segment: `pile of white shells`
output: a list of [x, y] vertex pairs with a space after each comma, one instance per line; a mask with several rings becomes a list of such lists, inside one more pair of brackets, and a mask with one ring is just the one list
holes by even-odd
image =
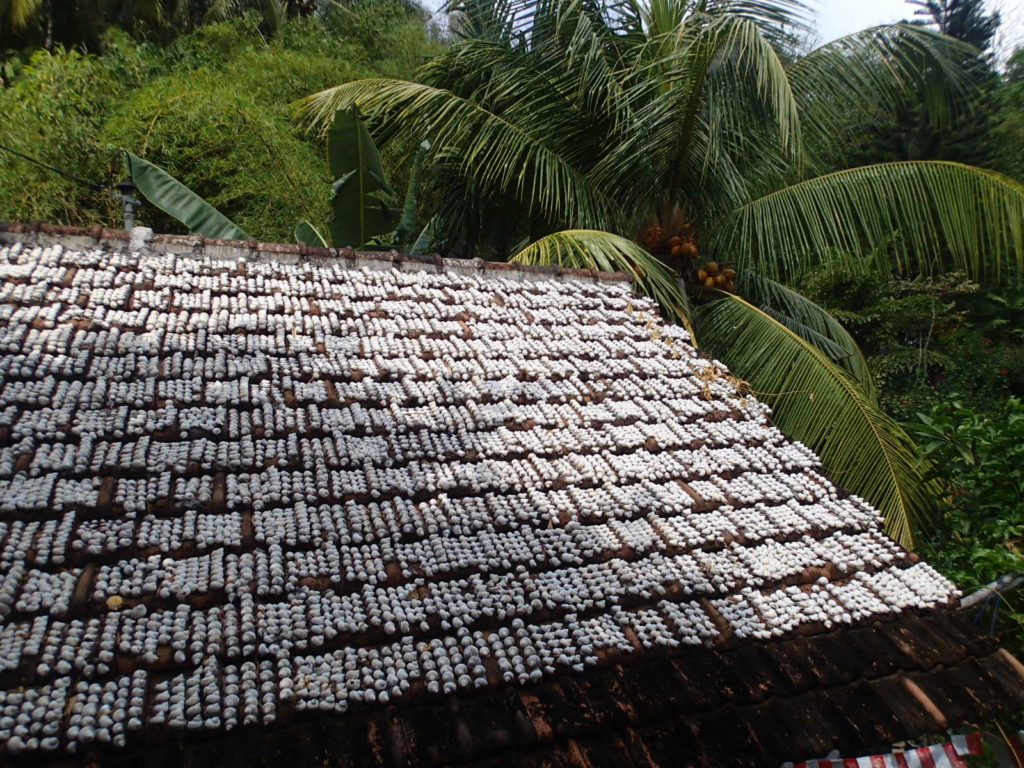
[[9, 752], [75, 750], [145, 738], [148, 732], [208, 732], [276, 722], [303, 710], [338, 711], [501, 684], [522, 685], [631, 654], [686, 651], [687, 647], [781, 637], [806, 624], [823, 630], [950, 600], [952, 586], [926, 564], [916, 563], [881, 533], [878, 512], [830, 484], [813, 453], [771, 427], [766, 407], [737, 391], [720, 364], [697, 357], [684, 330], [660, 325], [652, 304], [614, 281], [485, 277], [424, 269], [352, 268], [339, 261], [287, 264], [15, 246], [0, 248], [0, 680], [0, 741]]

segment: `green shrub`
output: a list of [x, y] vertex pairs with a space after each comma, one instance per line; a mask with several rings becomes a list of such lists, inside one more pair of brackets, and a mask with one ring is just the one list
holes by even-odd
[[[1024, 295], [1019, 288], [986, 289], [965, 279], [963, 273], [951, 273], [927, 279], [889, 278], [851, 259], [839, 259], [803, 276], [799, 285], [807, 295], [829, 309], [846, 327], [862, 349], [875, 378], [881, 404], [898, 419], [906, 419], [948, 402], [955, 392], [962, 405], [984, 413], [1000, 406], [1008, 397], [1024, 395], [1024, 351], [1020, 344], [1020, 322], [1024, 315]], [[881, 253], [867, 259], [887, 258]]]
[[[317, 210], [325, 207], [326, 168], [317, 142], [302, 134], [291, 115], [288, 103], [338, 72], [347, 79], [363, 72], [328, 55], [295, 51], [279, 38], [263, 47], [250, 37], [237, 40], [230, 58], [155, 77], [111, 110], [103, 129], [108, 144], [125, 148], [165, 168], [256, 237], [268, 241], [290, 240], [295, 222], [302, 218], [321, 218]], [[140, 214], [140, 221], [160, 231], [177, 231], [181, 225], [148, 206]], [[201, 51], [209, 47], [208, 38], [226, 24], [200, 29]]]
[[[119, 31], [107, 33], [102, 56], [72, 52], [38, 53], [18, 75], [13, 87], [0, 90], [0, 143], [85, 179], [111, 186], [125, 175], [116, 148], [121, 147], [161, 165], [260, 240], [290, 241], [297, 220], [324, 221], [328, 211], [329, 180], [322, 141], [303, 129], [290, 106], [296, 99], [342, 80], [376, 75], [409, 76], [413, 67], [439, 46], [429, 37], [420, 14], [397, 1], [357, 4], [321, 18], [291, 19], [269, 40], [259, 32], [259, 18], [251, 16], [204, 26], [164, 47], [134, 41]], [[120, 205], [105, 192], [98, 192], [0, 151], [0, 220], [44, 220], [63, 224], [120, 226]], [[180, 232], [181, 225], [150, 206], [141, 208], [138, 221], [159, 231]]]
[[[117, 176], [116, 160], [106, 145], [103, 123], [112, 107], [125, 98], [152, 70], [152, 62], [145, 49], [134, 44], [121, 34], [112, 35], [109, 54], [101, 57], [66, 51], [35, 53], [10, 88], [0, 89], [0, 144], [48, 163], [78, 177], [97, 183], [111, 183]], [[92, 190], [0, 150], [0, 219], [18, 221], [35, 219], [82, 226], [99, 222], [111, 224], [118, 222], [118, 204], [106, 194]]]
[[[923, 541], [922, 554], [967, 592], [972, 591], [1008, 573], [1024, 570], [1024, 401], [1011, 397], [1003, 407], [990, 414], [980, 414], [956, 401], [937, 407], [904, 426], [917, 440], [935, 468], [934, 474], [946, 490], [942, 516]], [[1024, 588], [1002, 597], [1001, 614], [1007, 618], [1001, 624], [1003, 639], [1020, 650], [1024, 647]]]

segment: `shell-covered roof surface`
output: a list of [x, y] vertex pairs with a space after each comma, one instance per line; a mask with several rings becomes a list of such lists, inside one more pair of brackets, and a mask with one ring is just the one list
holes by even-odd
[[[1024, 667], [944, 610], [957, 602], [952, 584], [883, 535], [877, 511], [829, 482], [815, 455], [771, 426], [766, 408], [742, 390], [721, 364], [698, 355], [683, 329], [662, 324], [652, 303], [608, 276], [489, 270], [477, 265], [403, 263], [350, 253], [323, 259], [173, 237], [139, 242], [5, 233], [0, 238], [0, 740], [7, 758], [211, 761], [218, 744], [241, 760], [413, 765], [497, 760], [581, 765], [666, 763], [641, 733], [664, 727], [693, 743], [673, 764], [758, 765], [816, 756], [835, 746], [879, 744], [1021, 703]], [[834, 697], [857, 695], [875, 703], [856, 716]], [[726, 757], [746, 743], [750, 761]]]

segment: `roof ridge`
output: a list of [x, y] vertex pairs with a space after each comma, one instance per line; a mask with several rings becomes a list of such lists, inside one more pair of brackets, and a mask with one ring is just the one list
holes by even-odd
[[395, 269], [406, 271], [414, 269], [443, 272], [478, 271], [482, 277], [511, 277], [518, 275], [540, 279], [630, 282], [628, 273], [550, 266], [542, 266], [475, 259], [445, 258], [436, 253], [417, 257], [402, 254], [395, 250], [383, 251], [359, 251], [350, 247], [330, 248], [288, 243], [265, 243], [254, 238], [240, 240], [208, 238], [201, 235], [154, 234], [150, 228], [137, 227], [132, 230], [109, 229], [100, 225], [81, 227], [31, 221], [26, 223], [0, 221], [0, 242], [25, 242], [40, 243], [40, 236], [52, 236], [64, 244], [67, 238], [89, 238], [94, 246], [106, 245], [116, 247], [124, 245], [159, 252], [178, 252], [182, 248], [189, 248], [195, 256], [207, 255], [221, 259], [235, 259], [244, 258], [257, 261], [267, 258], [278, 260], [293, 258], [300, 262], [308, 260], [341, 260], [356, 268], [377, 263], [391, 264]]

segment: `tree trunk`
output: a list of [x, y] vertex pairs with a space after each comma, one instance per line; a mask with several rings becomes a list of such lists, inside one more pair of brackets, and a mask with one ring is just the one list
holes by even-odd
[[54, 48], [53, 31], [53, 25], [54, 21], [53, 12], [53, 0], [45, 0], [44, 6], [45, 26], [44, 47], [46, 51], [52, 54]]

